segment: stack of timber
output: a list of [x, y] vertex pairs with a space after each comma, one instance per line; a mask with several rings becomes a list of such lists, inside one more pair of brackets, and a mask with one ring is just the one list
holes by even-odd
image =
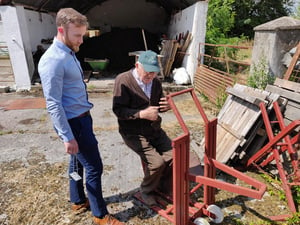
[[165, 77], [168, 77], [172, 68], [173, 63], [176, 55], [177, 49], [178, 51], [179, 43], [175, 40], [165, 40], [163, 43], [162, 49], [160, 53], [160, 55], [162, 55], [163, 56], [161, 62], [163, 69], [163, 73]]
[[182, 38], [178, 41], [179, 40], [164, 40], [162, 44], [162, 49], [160, 53], [163, 56], [161, 62], [163, 69], [163, 73], [165, 77], [169, 77], [173, 68], [176, 68], [181, 67], [182, 62], [184, 57], [187, 53], [186, 52], [191, 42], [192, 38], [192, 37], [191, 33], [187, 32], [187, 34]]
[[279, 94], [282, 98], [287, 100], [287, 103], [283, 114], [284, 120], [286, 126], [290, 123], [295, 120], [300, 120], [300, 83], [298, 83], [282, 79], [276, 78], [274, 85], [267, 85], [266, 89], [267, 91]]
[[187, 32], [185, 36], [179, 41], [180, 43], [178, 50], [176, 54], [175, 59], [173, 64], [173, 68], [177, 68], [181, 67], [184, 58], [187, 54], [187, 50], [192, 40], [192, 36], [191, 33]]
[[[267, 85], [265, 90], [256, 89], [239, 84], [235, 84], [233, 88], [229, 87], [226, 90], [228, 96], [218, 116], [217, 135], [217, 142], [216, 159], [225, 164], [229, 164], [233, 166], [241, 166], [245, 165], [250, 157], [254, 155], [258, 151], [268, 142], [268, 138], [266, 132], [259, 105], [261, 103], [265, 104], [270, 121], [276, 121], [276, 117], [273, 108], [273, 104], [276, 100], [280, 107], [286, 126], [294, 120], [300, 120], [300, 84], [295, 82], [284, 80], [277, 78], [275, 81], [274, 85]], [[200, 145], [199, 151], [204, 151], [204, 138]], [[276, 127], [276, 123], [270, 125]]]
[[[256, 89], [239, 84], [235, 84], [233, 88], [230, 87], [226, 89], [228, 96], [218, 116], [217, 135], [217, 139], [216, 160], [225, 164], [234, 164], [243, 162], [249, 156], [248, 151], [253, 151], [252, 147], [258, 150], [263, 144], [266, 137], [265, 132], [262, 132], [261, 129], [263, 122], [259, 105], [262, 101], [266, 107], [268, 112], [272, 111], [274, 101], [278, 101], [280, 105], [284, 103], [280, 99], [280, 95], [265, 91]], [[200, 151], [203, 151], [204, 141], [203, 139], [200, 146]], [[260, 142], [256, 140], [260, 138]], [[253, 145], [254, 139], [256, 143]]]

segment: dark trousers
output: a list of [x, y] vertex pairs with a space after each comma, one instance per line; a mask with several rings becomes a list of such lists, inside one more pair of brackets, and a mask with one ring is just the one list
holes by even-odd
[[141, 192], [146, 194], [156, 190], [157, 188], [161, 189], [166, 192], [172, 190], [172, 150], [171, 141], [164, 131], [160, 129], [154, 136], [148, 136], [146, 137], [141, 135], [125, 134], [120, 131], [123, 139], [127, 146], [129, 147], [139, 155], [145, 166], [144, 169], [144, 176], [143, 180], [141, 184]]
[[[68, 121], [70, 125], [76, 140], [77, 140], [79, 147], [79, 151], [76, 155], [72, 155], [70, 160], [69, 167], [69, 173], [76, 172], [83, 178], [83, 174], [85, 169], [85, 184], [91, 209], [93, 215], [97, 217], [101, 217], [108, 214], [105, 201], [104, 201], [102, 193], [102, 188], [101, 177], [103, 170], [103, 166], [98, 147], [98, 143], [95, 136], [93, 132], [93, 122], [91, 116], [84, 116], [86, 117], [75, 118]], [[83, 179], [76, 181], [70, 178], [70, 198], [71, 202], [75, 203], [84, 202], [86, 199], [84, 188]]]

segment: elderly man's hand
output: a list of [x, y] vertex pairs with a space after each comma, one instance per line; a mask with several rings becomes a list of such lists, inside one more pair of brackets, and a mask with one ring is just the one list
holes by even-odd
[[169, 110], [170, 110], [171, 107], [170, 106], [168, 102], [166, 97], [164, 97], [160, 99], [159, 106], [159, 111], [161, 112], [165, 112]]
[[158, 116], [158, 114], [159, 106], [150, 106], [145, 109], [140, 111], [139, 114], [139, 115], [141, 119], [145, 119], [153, 121], [157, 120]]

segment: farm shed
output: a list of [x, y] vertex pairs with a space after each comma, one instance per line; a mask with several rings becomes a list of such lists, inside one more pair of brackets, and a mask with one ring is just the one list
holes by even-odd
[[300, 20], [295, 19], [291, 17], [282, 17], [272, 21], [262, 24], [254, 28], [255, 33], [254, 40], [254, 44], [252, 54], [252, 62], [251, 71], [253, 71], [255, 65], [257, 66], [260, 61], [265, 60], [270, 73], [276, 77], [283, 78], [285, 72], [286, 72], [288, 65], [286, 67], [284, 64], [284, 55], [296, 46], [300, 40]]
[[[49, 43], [56, 33], [55, 22], [55, 17], [56, 13], [60, 8], [71, 7], [86, 15], [89, 20], [91, 30], [98, 30], [101, 35], [117, 30], [132, 29], [139, 29], [157, 35], [159, 38], [163, 33], [170, 39], [175, 39], [188, 32], [191, 33], [192, 40], [182, 62], [190, 76], [193, 76], [197, 66], [197, 61], [199, 49], [198, 43], [204, 42], [206, 30], [206, 18], [208, 3], [204, 1], [188, 0], [190, 1], [178, 0], [163, 1], [161, 0], [100, 0], [82, 1], [64, 0], [58, 2], [54, 0], [42, 0], [38, 1], [30, 0], [18, 0], [14, 1], [1, 1], [0, 12], [1, 21], [0, 25], [3, 32], [0, 36], [0, 42], [4, 42], [7, 46], [13, 71], [15, 85], [16, 90], [29, 90], [31, 87], [31, 81], [34, 71], [34, 66], [32, 53], [36, 51], [37, 45], [41, 45], [45, 48], [49, 47]], [[112, 44], [119, 47], [126, 43], [119, 34], [119, 38]], [[144, 50], [144, 45], [135, 50]], [[135, 41], [134, 37], [131, 41]]]

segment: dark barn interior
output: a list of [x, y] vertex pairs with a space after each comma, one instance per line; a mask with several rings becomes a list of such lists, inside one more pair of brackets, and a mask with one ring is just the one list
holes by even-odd
[[[118, 72], [129, 69], [134, 66], [135, 58], [127, 56], [129, 52], [145, 50], [145, 46], [143, 40], [142, 29], [138, 28], [134, 28], [120, 29], [116, 28], [110, 32], [104, 33], [99, 36], [97, 36], [85, 39], [83, 43], [80, 47], [80, 51], [76, 54], [78, 58], [81, 63], [83, 70], [92, 70], [89, 64], [84, 61], [85, 58], [100, 59], [108, 59], [109, 63], [106, 69], [110, 71]], [[144, 31], [148, 49], [150, 49], [158, 53], [158, 45], [160, 44], [159, 35]]]
[[[135, 57], [127, 55], [129, 52], [145, 50], [147, 44], [147, 48], [159, 53], [159, 48], [162, 35], [164, 31], [160, 32], [156, 32], [150, 31], [144, 27], [137, 26], [135, 27], [131, 26], [125, 27], [117, 27], [112, 26], [110, 32], [101, 32], [101, 35], [85, 39], [77, 55], [84, 70], [92, 70], [91, 66], [85, 61], [85, 58], [100, 59], [108, 59], [109, 61], [106, 71], [120, 72], [129, 69], [134, 66]], [[109, 4], [111, 0], [87, 0], [83, 1], [73, 0], [63, 0], [59, 1], [55, 0], [1, 0], [0, 5], [12, 5], [16, 6], [20, 5], [28, 9], [40, 12], [56, 13], [61, 8], [72, 7], [83, 14], [87, 14], [90, 10], [98, 6], [99, 8], [103, 4]], [[165, 26], [167, 27], [169, 19], [173, 14], [197, 2], [197, 0], [145, 0], [146, 3], [150, 3], [155, 5], [164, 11], [166, 16]], [[116, 5], [112, 5], [111, 13], [113, 14], [115, 9], [122, 6]], [[126, 19], [128, 13], [124, 11], [124, 15], [117, 15], [120, 17]], [[144, 38], [142, 33], [142, 32], [144, 32]], [[139, 17], [144, 15], [138, 15]]]

